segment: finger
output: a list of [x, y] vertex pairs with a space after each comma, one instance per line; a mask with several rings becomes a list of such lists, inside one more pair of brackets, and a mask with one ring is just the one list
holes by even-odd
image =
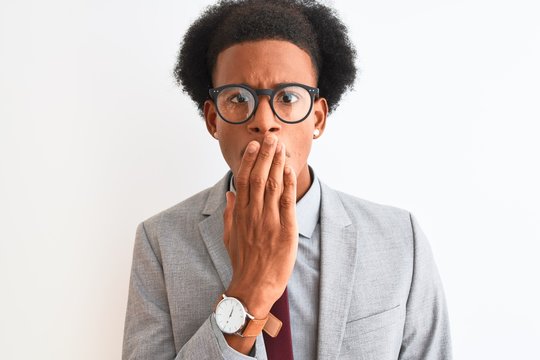
[[286, 152], [285, 144], [280, 142], [277, 147], [266, 184], [263, 212], [272, 212], [279, 213], [279, 202], [283, 188], [283, 180], [285, 164], [286, 160], [285, 156]]
[[271, 165], [274, 157], [276, 146], [278, 141], [277, 137], [272, 134], [266, 136], [260, 149], [254, 166], [251, 172], [250, 181], [249, 206], [262, 212], [263, 206], [266, 183]]
[[236, 202], [240, 208], [244, 208], [248, 206], [249, 202], [250, 192], [250, 175], [257, 158], [258, 153], [260, 148], [260, 144], [256, 141], [251, 141], [246, 148], [237, 174], [235, 174]]
[[226, 194], [226, 199], [227, 203], [224, 212], [224, 244], [226, 249], [229, 250], [230, 241], [231, 237], [231, 233], [233, 225], [233, 212], [235, 201], [235, 196], [233, 192], [229, 191]]
[[297, 234], [296, 209], [296, 176], [294, 171], [290, 165], [285, 166], [283, 182], [284, 180], [284, 188], [283, 193], [280, 200], [280, 221], [282, 226], [287, 229], [292, 229], [290, 230]]

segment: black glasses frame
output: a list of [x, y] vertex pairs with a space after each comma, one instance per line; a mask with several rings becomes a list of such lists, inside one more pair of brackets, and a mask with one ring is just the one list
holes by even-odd
[[[280, 121], [290, 124], [295, 124], [303, 121], [308, 117], [312, 110], [315, 98], [319, 96], [319, 89], [298, 83], [283, 83], [272, 89], [254, 89], [244, 84], [229, 84], [214, 88], [209, 89], [209, 95], [216, 105], [216, 109], [221, 118], [226, 122], [232, 124], [242, 124], [250, 120], [253, 116], [258, 108], [259, 102], [258, 95], [266, 95], [270, 97], [269, 101], [271, 109], [275, 116], [277, 116]], [[276, 112], [274, 108], [273, 102], [275, 94], [282, 89], [291, 86], [297, 86], [306, 89], [310, 95], [311, 99], [309, 111], [307, 113], [302, 119], [295, 121], [287, 121], [280, 117]], [[249, 116], [244, 120], [240, 122], [233, 122], [226, 119], [222, 115], [219, 110], [219, 106], [217, 106], [217, 98], [220, 92], [231, 87], [240, 87], [246, 90], [252, 94], [255, 102], [254, 108]]]

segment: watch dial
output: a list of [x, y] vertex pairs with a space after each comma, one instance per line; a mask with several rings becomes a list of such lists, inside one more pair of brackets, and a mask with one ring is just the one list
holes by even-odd
[[216, 316], [216, 322], [221, 330], [226, 333], [232, 334], [236, 332], [241, 329], [245, 322], [246, 314], [242, 305], [237, 299], [231, 298], [226, 298], [219, 303], [217, 307], [215, 312]]

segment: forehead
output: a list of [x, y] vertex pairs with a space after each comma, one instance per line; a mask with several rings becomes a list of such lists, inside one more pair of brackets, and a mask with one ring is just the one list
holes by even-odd
[[218, 55], [212, 76], [214, 87], [232, 83], [244, 83], [254, 87], [263, 88], [273, 87], [280, 83], [291, 82], [301, 83], [312, 86], [317, 86], [316, 70], [309, 54], [291, 42], [280, 40], [260, 40], [235, 44], [221, 51]]

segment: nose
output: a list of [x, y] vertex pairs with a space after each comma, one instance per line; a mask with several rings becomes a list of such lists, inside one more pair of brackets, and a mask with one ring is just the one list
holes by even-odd
[[270, 132], [274, 133], [278, 133], [281, 128], [281, 124], [280, 120], [276, 117], [271, 108], [270, 103], [270, 98], [265, 95], [260, 95], [258, 106], [252, 119], [248, 123], [248, 128], [249, 132], [260, 134], [265, 134]]

